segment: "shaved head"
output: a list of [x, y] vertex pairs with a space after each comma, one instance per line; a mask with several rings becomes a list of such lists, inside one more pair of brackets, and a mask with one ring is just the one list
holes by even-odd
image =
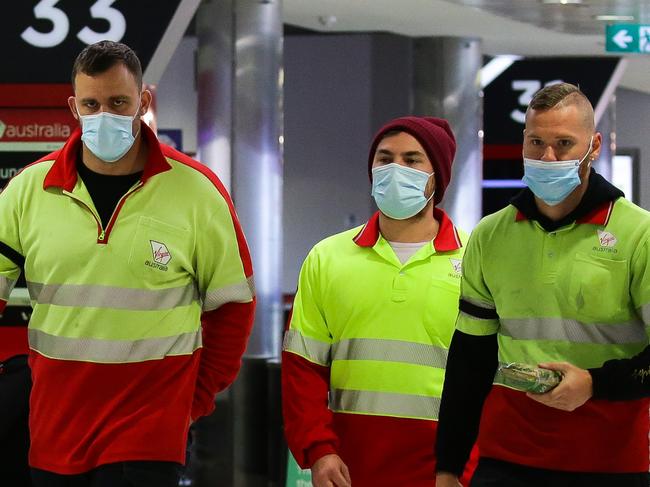
[[527, 119], [531, 110], [540, 111], [544, 111], [557, 108], [561, 108], [572, 105], [576, 107], [581, 115], [585, 129], [591, 132], [595, 131], [594, 112], [593, 107], [590, 101], [578, 87], [569, 83], [560, 83], [547, 86], [537, 92], [533, 97], [528, 107], [526, 114]]

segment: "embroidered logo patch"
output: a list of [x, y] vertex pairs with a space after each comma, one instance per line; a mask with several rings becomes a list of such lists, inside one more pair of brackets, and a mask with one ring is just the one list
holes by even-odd
[[449, 273], [448, 276], [455, 279], [459, 279], [461, 278], [462, 270], [462, 261], [461, 259], [449, 258], [452, 268], [452, 272]]
[[603, 247], [613, 247], [617, 244], [617, 239], [612, 233], [605, 231], [601, 230], [597, 230], [597, 232], [600, 244]]
[[169, 250], [164, 243], [156, 241], [150, 240], [152, 254], [153, 260], [145, 260], [145, 265], [163, 271], [167, 271], [168, 269], [167, 265], [172, 258], [171, 254]]
[[172, 257], [168, 249], [164, 243], [159, 242], [151, 240], [150, 243], [152, 248], [153, 260], [157, 263], [163, 265], [167, 265]]
[[597, 230], [597, 234], [600, 246], [593, 246], [592, 251], [600, 253], [617, 254], [618, 250], [614, 247], [617, 243], [617, 239], [612, 233], [602, 230]]

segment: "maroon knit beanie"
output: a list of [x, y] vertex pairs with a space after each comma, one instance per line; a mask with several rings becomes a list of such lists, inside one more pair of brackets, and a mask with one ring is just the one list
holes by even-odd
[[451, 169], [456, 149], [455, 137], [447, 121], [443, 119], [431, 117], [407, 116], [392, 120], [383, 126], [375, 135], [369, 151], [368, 166], [369, 175], [372, 182], [372, 166], [376, 150], [378, 145], [386, 133], [393, 131], [401, 131], [412, 135], [423, 147], [433, 167], [436, 186], [434, 200], [436, 204], [440, 203], [451, 178]]

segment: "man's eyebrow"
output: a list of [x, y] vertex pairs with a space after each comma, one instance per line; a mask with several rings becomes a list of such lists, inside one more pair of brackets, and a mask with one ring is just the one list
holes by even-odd
[[[559, 134], [552, 137], [552, 138], [556, 140], [561, 139], [577, 139], [576, 135], [567, 133], [562, 133], [564, 134]], [[543, 137], [533, 132], [529, 132], [531, 133], [526, 133], [524, 137], [533, 138], [543, 138]]]

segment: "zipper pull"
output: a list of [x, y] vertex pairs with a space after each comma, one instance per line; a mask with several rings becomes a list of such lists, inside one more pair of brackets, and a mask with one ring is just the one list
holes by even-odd
[[102, 230], [98, 238], [99, 241], [104, 241], [105, 236], [105, 232], [106, 231]]

